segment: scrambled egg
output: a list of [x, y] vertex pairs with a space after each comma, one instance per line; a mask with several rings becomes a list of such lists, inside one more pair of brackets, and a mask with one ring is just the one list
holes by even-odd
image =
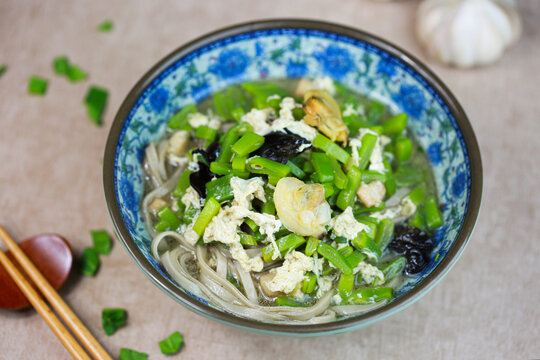
[[332, 234], [336, 236], [341, 236], [351, 241], [355, 239], [360, 231], [369, 231], [368, 226], [357, 221], [352, 213], [352, 209], [349, 205], [344, 212], [337, 216], [333, 218], [331, 222], [332, 230]]
[[274, 292], [281, 292], [286, 294], [290, 294], [294, 292], [293, 296], [298, 297], [304, 294], [299, 291], [295, 291], [304, 279], [305, 272], [313, 270], [313, 262], [311, 258], [306, 256], [302, 253], [297, 251], [293, 251], [285, 256], [285, 260], [281, 267], [270, 270], [270, 273], [274, 275], [273, 277], [266, 285], [268, 289]]

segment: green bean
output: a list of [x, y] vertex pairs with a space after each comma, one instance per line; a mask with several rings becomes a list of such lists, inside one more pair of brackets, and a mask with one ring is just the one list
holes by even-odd
[[367, 226], [368, 228], [369, 229], [365, 230], [369, 237], [374, 238], [376, 234], [378, 222], [378, 220], [370, 217], [364, 216], [358, 216], [360, 217], [356, 217], [356, 220], [361, 223]]
[[338, 292], [342, 299], [346, 301], [351, 295], [353, 290], [355, 279], [355, 275], [351, 274], [346, 274], [342, 273], [340, 276], [337, 287]]
[[338, 250], [338, 251], [342, 256], [346, 258], [354, 252], [354, 248], [351, 246], [347, 246]]
[[386, 206], [386, 202], [381, 202], [379, 206], [377, 206], [367, 207], [362, 204], [358, 204], [358, 205], [354, 207], [353, 214], [356, 216], [367, 213], [376, 212], [383, 210]]
[[232, 170], [234, 170], [240, 172], [245, 172], [246, 170], [246, 164], [247, 156], [241, 156], [235, 155], [232, 160]]
[[425, 202], [424, 211], [425, 218], [426, 224], [429, 229], [433, 229], [442, 226], [443, 222], [442, 216], [438, 207], [436, 198], [432, 195], [427, 197]]
[[424, 230], [426, 229], [426, 225], [425, 220], [423, 213], [423, 206], [419, 206], [414, 214], [409, 218], [408, 223], [411, 226], [415, 227], [419, 229]]
[[367, 166], [370, 160], [371, 155], [375, 147], [378, 137], [378, 136], [370, 133], [366, 133], [361, 140], [361, 145], [359, 149], [358, 148], [359, 161], [358, 168], [363, 171]]
[[393, 237], [394, 229], [394, 222], [389, 219], [382, 219], [377, 227], [377, 232], [374, 241], [382, 253], [386, 249], [388, 245], [391, 241]]
[[304, 110], [301, 108], [295, 108], [292, 110], [293, 116], [295, 119], [296, 120], [300, 120], [304, 118], [305, 114]]
[[276, 214], [276, 210], [275, 205], [273, 199], [273, 191], [270, 189], [266, 188], [265, 191], [265, 201], [262, 207], [262, 212], [265, 213], [269, 214], [274, 215]]
[[253, 233], [257, 232], [259, 230], [259, 226], [250, 218], [246, 218], [245, 217], [244, 222], [250, 229]]
[[240, 139], [235, 142], [232, 146], [232, 150], [236, 155], [241, 156], [245, 156], [261, 147], [264, 142], [264, 137], [252, 132], [247, 132], [242, 135]]
[[182, 174], [173, 192], [173, 196], [177, 198], [181, 198], [185, 193], [185, 192], [190, 185], [190, 176], [192, 172], [188, 170], [185, 170]]
[[321, 183], [328, 183], [334, 181], [334, 169], [329, 156], [324, 153], [313, 152], [311, 155], [311, 160]]
[[242, 118], [245, 114], [245, 110], [239, 106], [231, 111], [231, 115], [236, 121], [240, 123]]
[[280, 178], [287, 176], [292, 170], [287, 166], [278, 162], [262, 157], [257, 156], [251, 158], [247, 161], [246, 166], [247, 170], [252, 173], [263, 174]]
[[275, 304], [278, 306], [297, 307], [307, 307], [311, 305], [311, 304], [299, 301], [300, 300], [284, 297], [279, 297], [275, 300]]
[[390, 164], [388, 160], [384, 160], [383, 162], [386, 172], [385, 171], [386, 182], [385, 180], [386, 195], [389, 197], [393, 195], [396, 191], [396, 181]]
[[346, 186], [339, 194], [337, 201], [337, 205], [341, 210], [345, 210], [348, 206], [352, 206], [356, 197], [356, 193], [361, 182], [361, 171], [353, 165], [347, 174], [348, 181]]
[[411, 186], [419, 183], [424, 180], [424, 174], [422, 170], [416, 168], [412, 165], [407, 163], [401, 163], [398, 167], [395, 173], [396, 182], [398, 186]]
[[309, 294], [313, 292], [314, 291], [317, 279], [316, 275], [313, 272], [309, 272], [305, 274], [304, 279], [302, 282], [302, 292]]
[[233, 192], [230, 182], [232, 175], [227, 175], [215, 179], [210, 181], [205, 185], [207, 192], [207, 197], [212, 197], [220, 203], [234, 199]]
[[318, 133], [313, 141], [313, 146], [318, 149], [322, 150], [329, 155], [332, 156], [345, 165], [349, 161], [350, 157], [349, 153], [337, 144], [330, 140], [330, 139], [319, 133]]
[[353, 269], [361, 262], [366, 258], [366, 255], [360, 251], [358, 250], [354, 250], [350, 255], [346, 257], [346, 261], [350, 264]]
[[378, 261], [382, 253], [381, 249], [379, 247], [369, 235], [365, 231], [361, 231], [353, 241], [351, 242], [354, 247], [369, 257], [374, 259]]
[[382, 104], [378, 102], [373, 102], [370, 107], [367, 114], [367, 120], [372, 124], [378, 123], [385, 110], [385, 106]]
[[[306, 242], [305, 238], [296, 234], [292, 233], [276, 240], [276, 244], [280, 253], [279, 258], [283, 258], [286, 253], [293, 250], [297, 248]], [[274, 248], [273, 244], [269, 244], [262, 249], [263, 261], [268, 262], [275, 260], [273, 257], [274, 253]]]
[[190, 204], [190, 206], [183, 212], [182, 216], [182, 220], [184, 224], [191, 224], [193, 220], [197, 214], [199, 210]]
[[362, 181], [366, 184], [368, 184], [375, 180], [377, 180], [381, 182], [381, 183], [385, 183], [386, 181], [386, 175], [382, 173], [376, 171], [370, 170], [365, 170], [363, 171], [362, 172]]
[[306, 174], [308, 173], [312, 173], [316, 170], [315, 169], [311, 161], [306, 161], [303, 165], [302, 169]]
[[290, 159], [286, 164], [290, 169], [291, 167], [291, 173], [296, 177], [300, 179], [303, 179], [306, 175], [306, 173], [298, 166], [293, 162]]
[[239, 136], [239, 133], [230, 129], [226, 134], [221, 137], [220, 141], [221, 145], [221, 149], [216, 161], [222, 163], [227, 163], [231, 162], [231, 159], [233, 155], [232, 149], [232, 145], [235, 143]]
[[334, 184], [332, 183], [323, 183], [325, 198], [327, 198], [331, 196], [335, 193], [336, 190]]
[[191, 114], [193, 114], [197, 112], [197, 110], [196, 106], [192, 104], [189, 104], [183, 107], [183, 108], [170, 118], [168, 122], [168, 126], [172, 129], [176, 129], [181, 128], [188, 124], [189, 116]]
[[348, 128], [349, 130], [350, 136], [358, 133], [359, 128], [365, 128], [369, 126], [369, 122], [367, 120], [360, 116], [355, 114], [352, 114], [347, 116], [343, 116], [342, 119], [345, 124]]
[[170, 229], [169, 223], [163, 220], [161, 220], [157, 223], [156, 223], [154, 227], [156, 231], [161, 232], [162, 232], [166, 231]]
[[394, 151], [395, 158], [399, 163], [404, 162], [409, 160], [412, 154], [412, 142], [409, 138], [403, 137], [396, 139]]
[[377, 277], [375, 279], [373, 283], [374, 286], [382, 285], [385, 282], [387, 282], [402, 272], [407, 262], [406, 257], [399, 257], [394, 260], [388, 263], [382, 265], [380, 268], [384, 275], [384, 281]]
[[401, 113], [384, 121], [381, 125], [383, 128], [383, 132], [386, 134], [394, 135], [402, 133], [405, 129], [407, 124], [408, 117], [406, 113]]
[[312, 256], [315, 252], [320, 242], [320, 240], [312, 236], [310, 236], [307, 241], [306, 247], [305, 248], [305, 252], [306, 256]]
[[203, 139], [207, 140], [206, 141], [207, 146], [211, 144], [213, 142], [217, 135], [217, 130], [209, 127], [205, 125], [200, 125], [195, 131], [195, 137]]
[[341, 166], [338, 162], [336, 158], [328, 156], [332, 165], [334, 174], [334, 183], [337, 188], [341, 190], [344, 189], [347, 184], [348, 180], [346, 175], [343, 171]]
[[167, 206], [166, 206], [157, 212], [159, 218], [164, 221], [169, 225], [169, 229], [175, 229], [179, 227], [180, 225], [180, 221], [179, 219], [173, 211]]
[[193, 226], [193, 230], [200, 236], [202, 236], [206, 228], [212, 219], [219, 211], [221, 209], [220, 204], [217, 200], [211, 197], [207, 197], [205, 204], [199, 215], [196, 220]]
[[240, 233], [238, 234], [240, 237], [240, 242], [242, 245], [251, 246], [255, 246], [257, 245], [257, 241], [254, 235], [252, 235], [244, 233]]
[[349, 297], [349, 302], [355, 304], [359, 304], [372, 303], [380, 301], [385, 299], [392, 300], [392, 292], [393, 292], [391, 287], [378, 287], [376, 288], [361, 288], [357, 290], [352, 292], [350, 299]]
[[417, 206], [421, 205], [423, 202], [425, 198], [426, 194], [426, 185], [422, 184], [413, 189], [408, 195], [411, 201]]
[[233, 101], [230, 97], [228, 97], [225, 93], [221, 92], [222, 93], [216, 93], [214, 96], [214, 104], [217, 114], [222, 117], [226, 120], [229, 120], [231, 117], [231, 108], [234, 106]]
[[352, 274], [353, 269], [347, 262], [343, 256], [334, 248], [328, 244], [324, 243], [320, 243], [317, 249], [318, 253], [325, 258], [337, 268], [345, 274]]
[[[238, 134], [242, 134], [246, 132], [253, 132], [253, 126], [250, 124], [246, 122], [240, 121], [239, 123], [232, 127], [232, 128], [228, 130]], [[221, 138], [220, 141], [221, 143]]]
[[210, 163], [210, 171], [216, 174], [222, 175], [226, 175], [230, 173], [232, 169], [232, 168], [230, 163], [223, 163], [215, 161]]

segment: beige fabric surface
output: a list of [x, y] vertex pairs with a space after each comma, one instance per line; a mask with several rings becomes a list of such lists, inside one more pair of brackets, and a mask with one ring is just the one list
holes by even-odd
[[[77, 256], [91, 243], [89, 229], [112, 228], [105, 206], [102, 188], [102, 158], [108, 130], [121, 101], [140, 76], [158, 60], [188, 40], [225, 25], [266, 17], [301, 17], [323, 19], [361, 28], [390, 40], [422, 59], [444, 80], [463, 105], [476, 132], [482, 153], [484, 169], [484, 199], [476, 230], [462, 258], [440, 284], [419, 301], [403, 311], [373, 325], [356, 331], [319, 338], [298, 338], [261, 335], [223, 325], [194, 314], [166, 296], [141, 273], [117, 241], [110, 256], [102, 258], [102, 266], [96, 278], [73, 275], [61, 294], [115, 358], [122, 346], [149, 353], [151, 359], [162, 359], [157, 342], [177, 329], [184, 335], [186, 345], [180, 354], [170, 359], [397, 359], [540, 359], [540, 189], [540, 140], [540, 1], [518, 1], [523, 20], [523, 35], [519, 43], [494, 65], [467, 71], [443, 67], [425, 58], [413, 34], [416, 1], [381, 2], [356, 0], [312, 1], [212, 1], [190, 0], [166, 1], [130, 1], [0, 0], [0, 63], [10, 66], [0, 80], [0, 222], [18, 240], [43, 232], [58, 232], [68, 238]], [[15, 312], [0, 310], [0, 359], [69, 359], [69, 354], [34, 310]], [[110, 102], [100, 129], [88, 120], [81, 102], [90, 83], [110, 89]], [[91, 74], [89, 81], [73, 84], [52, 74], [51, 60], [62, 53]], [[122, 307], [129, 311], [128, 325], [109, 338], [101, 329], [101, 310], [105, 307]], [[45, 76], [51, 81], [45, 97], [29, 96], [26, 91], [28, 77], [33, 74]], [[94, 28], [105, 19], [113, 19], [116, 28], [110, 33], [99, 33]]]

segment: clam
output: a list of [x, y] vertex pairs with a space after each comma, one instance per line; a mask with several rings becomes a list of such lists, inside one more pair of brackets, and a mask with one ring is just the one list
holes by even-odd
[[338, 141], [346, 143], [348, 139], [348, 129], [342, 120], [339, 106], [330, 94], [323, 90], [308, 90], [305, 94], [303, 108], [305, 113], [304, 122], [309, 125], [317, 127], [321, 132], [327, 136], [333, 141]]
[[274, 191], [274, 201], [278, 217], [287, 229], [297, 234], [304, 236], [311, 236], [318, 237], [325, 233], [325, 226], [331, 221], [331, 209], [325, 198], [323, 185], [315, 183], [311, 184], [307, 184], [296, 178], [290, 177], [286, 177], [279, 180]]

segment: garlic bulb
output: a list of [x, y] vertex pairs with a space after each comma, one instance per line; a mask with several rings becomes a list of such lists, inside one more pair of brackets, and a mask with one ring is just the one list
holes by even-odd
[[513, 0], [426, 0], [421, 3], [418, 9], [416, 30], [418, 37], [431, 56], [444, 63], [465, 68], [492, 63], [500, 57], [506, 48], [519, 38], [521, 31], [521, 21]]

